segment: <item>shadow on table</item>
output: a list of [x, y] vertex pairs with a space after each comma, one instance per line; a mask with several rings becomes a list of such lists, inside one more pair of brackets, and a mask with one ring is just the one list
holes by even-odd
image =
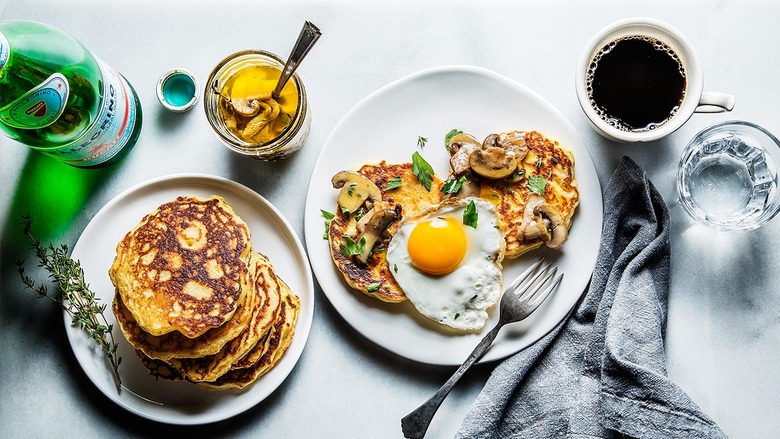
[[22, 170], [2, 226], [2, 240], [0, 244], [0, 278], [5, 282], [10, 271], [15, 269], [13, 262], [18, 256], [28, 259], [35, 255], [30, 251], [30, 239], [22, 234], [22, 215], [30, 215], [32, 219], [32, 234], [45, 244], [52, 242], [55, 246], [64, 243], [72, 247], [73, 243], [62, 241], [95, 191], [122, 166], [121, 162], [105, 168], [93, 169], [82, 169], [70, 166], [42, 154], [30, 152]]
[[[72, 247], [73, 242], [64, 242], [75, 221], [82, 213], [84, 207], [96, 189], [116, 172], [121, 163], [101, 169], [81, 169], [69, 166], [42, 154], [30, 151], [26, 159], [3, 222], [0, 243], [0, 319], [2, 323], [2, 337], [16, 338], [20, 337], [34, 341], [30, 354], [34, 355], [36, 350], [50, 347], [66, 356], [69, 351], [65, 338], [60, 309], [47, 300], [38, 299], [33, 291], [25, 291], [16, 269], [15, 261], [19, 258], [25, 259], [28, 273], [38, 282], [48, 283], [47, 273], [38, 268], [29, 238], [22, 234], [22, 215], [28, 214], [33, 218], [32, 233], [44, 244], [52, 243], [56, 246], [62, 243]], [[52, 294], [56, 290], [50, 286], [49, 290]]]
[[251, 158], [232, 151], [228, 154], [229, 166], [229, 174], [225, 177], [246, 185], [268, 199], [275, 198], [275, 196], [283, 197], [291, 184], [307, 187], [309, 182], [309, 175], [299, 180], [292, 180], [291, 168], [295, 166], [296, 162], [302, 158], [299, 154], [294, 154], [288, 158], [270, 162]]

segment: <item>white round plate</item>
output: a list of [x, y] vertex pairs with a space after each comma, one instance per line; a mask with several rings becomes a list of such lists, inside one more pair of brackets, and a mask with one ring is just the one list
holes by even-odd
[[[73, 250], [72, 257], [80, 261], [91, 288], [107, 308], [105, 315], [109, 323], [115, 326], [113, 332], [122, 361], [119, 369], [123, 384], [122, 392], [117, 392], [109, 364], [96, 344], [65, 315], [67, 335], [78, 362], [95, 385], [110, 399], [126, 409], [148, 419], [171, 424], [187, 425], [211, 423], [237, 415], [262, 401], [282, 383], [298, 361], [308, 337], [313, 315], [313, 280], [304, 250], [294, 231], [276, 208], [254, 191], [240, 184], [223, 178], [198, 174], [181, 174], [154, 179], [132, 187], [119, 195], [104, 206], [85, 228]], [[290, 347], [276, 366], [253, 384], [240, 390], [209, 390], [190, 383], [159, 380], [150, 375], [116, 326], [111, 306], [115, 290], [107, 274], [114, 258], [116, 245], [144, 216], [162, 204], [183, 195], [205, 196], [221, 195], [243, 220], [248, 224], [254, 248], [269, 257], [279, 275], [301, 299], [301, 310], [294, 337]]]
[[[602, 222], [602, 194], [594, 165], [588, 151], [573, 127], [557, 109], [531, 90], [507, 78], [485, 69], [466, 66], [449, 66], [424, 70], [390, 84], [368, 96], [347, 113], [334, 129], [320, 153], [309, 184], [305, 214], [305, 238], [310, 259], [315, 275], [325, 294], [344, 319], [359, 332], [377, 344], [399, 355], [418, 362], [440, 365], [460, 365], [483, 336], [498, 320], [497, 305], [490, 310], [491, 318], [481, 333], [455, 334], [442, 330], [434, 323], [420, 316], [408, 301], [400, 304], [384, 303], [351, 289], [333, 264], [327, 243], [323, 238], [324, 222], [320, 209], [332, 212], [336, 209], [338, 191], [331, 187], [331, 177], [340, 170], [355, 168], [367, 161], [385, 160], [391, 163], [411, 162], [412, 155], [416, 150], [430, 163], [439, 176], [446, 179], [449, 166], [443, 137], [454, 127], [482, 138], [491, 133], [512, 130], [536, 130], [568, 147], [575, 156], [575, 174], [579, 185], [581, 202], [575, 213], [569, 240], [558, 252], [540, 250], [513, 260], [504, 260], [504, 277], [507, 285], [541, 254], [554, 262], [565, 275], [559, 289], [528, 319], [504, 328], [482, 361], [489, 361], [503, 358], [522, 349], [545, 335], [567, 315], [586, 288], [597, 258]], [[418, 135], [428, 139], [424, 147], [417, 147]]]

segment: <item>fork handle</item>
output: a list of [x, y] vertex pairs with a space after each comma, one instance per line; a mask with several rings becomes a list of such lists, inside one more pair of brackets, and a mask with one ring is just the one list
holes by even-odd
[[439, 390], [428, 400], [401, 420], [402, 430], [406, 438], [413, 439], [422, 439], [424, 436], [436, 412], [446, 397], [450, 392], [454, 386], [465, 373], [477, 360], [483, 356], [487, 349], [492, 344], [504, 322], [499, 322], [480, 342], [465, 361]]

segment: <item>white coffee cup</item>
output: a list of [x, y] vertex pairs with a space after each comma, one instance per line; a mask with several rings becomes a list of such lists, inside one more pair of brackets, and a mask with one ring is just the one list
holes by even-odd
[[[609, 25], [596, 34], [588, 43], [581, 55], [576, 72], [576, 90], [579, 103], [595, 130], [608, 139], [620, 142], [647, 142], [657, 140], [677, 130], [695, 113], [715, 113], [729, 111], [734, 107], [735, 96], [714, 92], [703, 92], [703, 75], [699, 60], [692, 46], [680, 32], [666, 23], [651, 18], [629, 18]], [[666, 44], [678, 55], [686, 74], [686, 80], [684, 96], [680, 106], [669, 119], [652, 129], [644, 131], [629, 131], [618, 128], [602, 118], [596, 110], [589, 94], [587, 80], [591, 62], [609, 43], [629, 36], [647, 36]]]

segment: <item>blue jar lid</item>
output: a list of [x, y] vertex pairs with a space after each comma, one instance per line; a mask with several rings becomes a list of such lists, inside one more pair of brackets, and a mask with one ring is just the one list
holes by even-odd
[[198, 100], [199, 90], [198, 82], [195, 76], [188, 70], [181, 68], [175, 68], [164, 73], [159, 79], [157, 83], [157, 95], [158, 99], [165, 109], [178, 113], [185, 112], [192, 108]]

